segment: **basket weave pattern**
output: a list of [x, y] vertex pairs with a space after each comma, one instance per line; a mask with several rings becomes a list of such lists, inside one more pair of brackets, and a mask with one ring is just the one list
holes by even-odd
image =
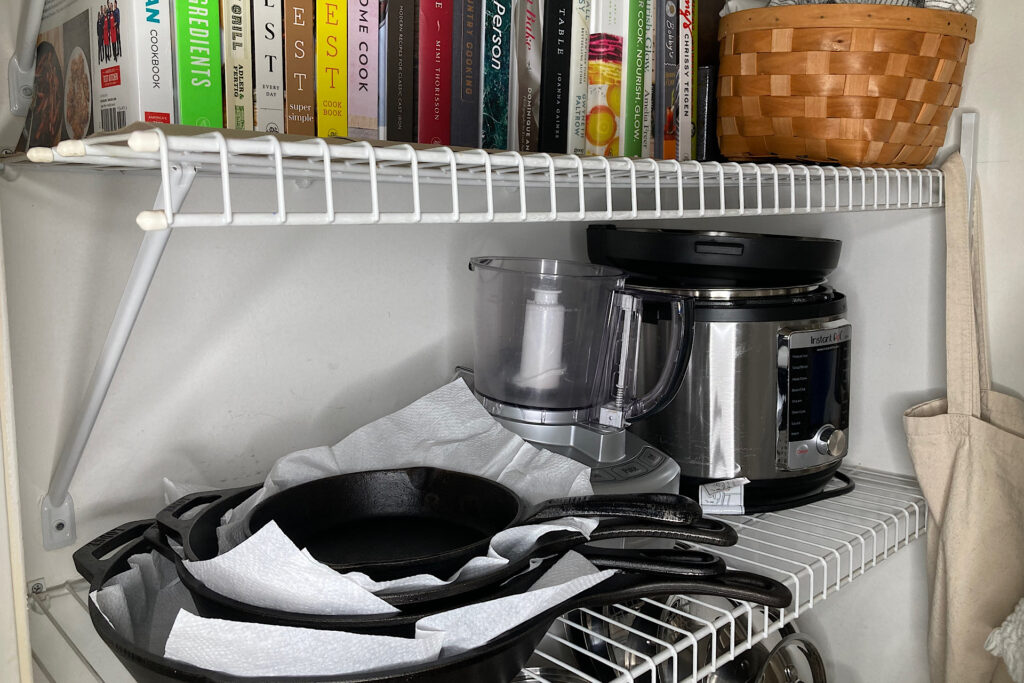
[[810, 5], [754, 9], [730, 14], [719, 23], [721, 57], [718, 88], [718, 133], [722, 155], [734, 160], [777, 158], [863, 166], [923, 167], [931, 162], [945, 138], [947, 123], [959, 102], [969, 46], [975, 38], [975, 17], [938, 10], [870, 5]]

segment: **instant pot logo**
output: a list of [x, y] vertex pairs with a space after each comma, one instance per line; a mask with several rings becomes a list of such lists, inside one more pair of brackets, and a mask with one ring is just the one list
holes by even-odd
[[828, 332], [818, 335], [811, 335], [811, 343], [816, 345], [823, 344], [835, 344], [844, 340], [843, 330], [837, 330], [834, 332]]

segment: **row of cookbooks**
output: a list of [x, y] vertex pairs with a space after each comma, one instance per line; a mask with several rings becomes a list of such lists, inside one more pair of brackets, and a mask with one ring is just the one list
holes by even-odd
[[27, 145], [50, 144], [143, 121], [271, 132], [539, 152], [690, 159], [696, 154], [698, 65], [698, 26], [713, 37], [720, 0], [699, 0], [713, 11], [697, 11], [697, 0], [119, 0], [46, 0], [37, 47], [36, 91], [26, 128]]

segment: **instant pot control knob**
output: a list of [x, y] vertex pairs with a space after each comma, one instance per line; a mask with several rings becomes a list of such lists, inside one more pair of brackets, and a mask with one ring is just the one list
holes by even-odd
[[819, 430], [815, 438], [816, 446], [819, 453], [833, 457], [839, 457], [846, 455], [847, 445], [847, 437], [845, 431], [834, 427], [830, 425], [826, 425]]

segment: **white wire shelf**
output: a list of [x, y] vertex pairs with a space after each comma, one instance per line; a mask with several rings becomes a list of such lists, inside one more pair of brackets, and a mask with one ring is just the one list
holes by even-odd
[[[665, 600], [645, 600], [600, 611], [588, 610], [563, 616], [549, 632], [521, 676], [521, 680], [543, 683], [623, 681], [695, 682], [738, 657], [927, 532], [927, 507], [915, 479], [862, 468], [850, 468], [847, 472], [856, 483], [856, 490], [844, 496], [781, 512], [723, 518], [738, 527], [740, 541], [732, 548], [708, 548], [724, 557], [731, 568], [759, 572], [784, 582], [794, 594], [793, 607], [783, 610], [767, 610], [745, 602], [725, 603], [684, 595]], [[133, 680], [94, 633], [85, 605], [86, 583], [76, 580], [31, 597], [33, 655], [40, 678], [60, 683], [93, 679], [102, 683]], [[581, 644], [584, 635], [604, 648], [599, 654]], [[611, 675], [594, 676], [595, 668]]]
[[[172, 169], [185, 167], [219, 178], [222, 205], [218, 211], [175, 211], [166, 192], [164, 206], [141, 212], [136, 222], [145, 230], [179, 227], [409, 223], [575, 222], [831, 213], [835, 212], [938, 207], [943, 203], [943, 173], [934, 169], [886, 169], [792, 164], [714, 163], [462, 150], [401, 144], [332, 141], [316, 138], [295, 141], [269, 137], [233, 137], [216, 131], [180, 136], [155, 128], [62, 142], [55, 148], [31, 148], [25, 158], [36, 163], [130, 170], [148, 169], [160, 172], [163, 187], [170, 186]], [[232, 182], [252, 177], [266, 182], [268, 206], [240, 208], [232, 202]], [[310, 194], [290, 199], [286, 181], [295, 181]]]

